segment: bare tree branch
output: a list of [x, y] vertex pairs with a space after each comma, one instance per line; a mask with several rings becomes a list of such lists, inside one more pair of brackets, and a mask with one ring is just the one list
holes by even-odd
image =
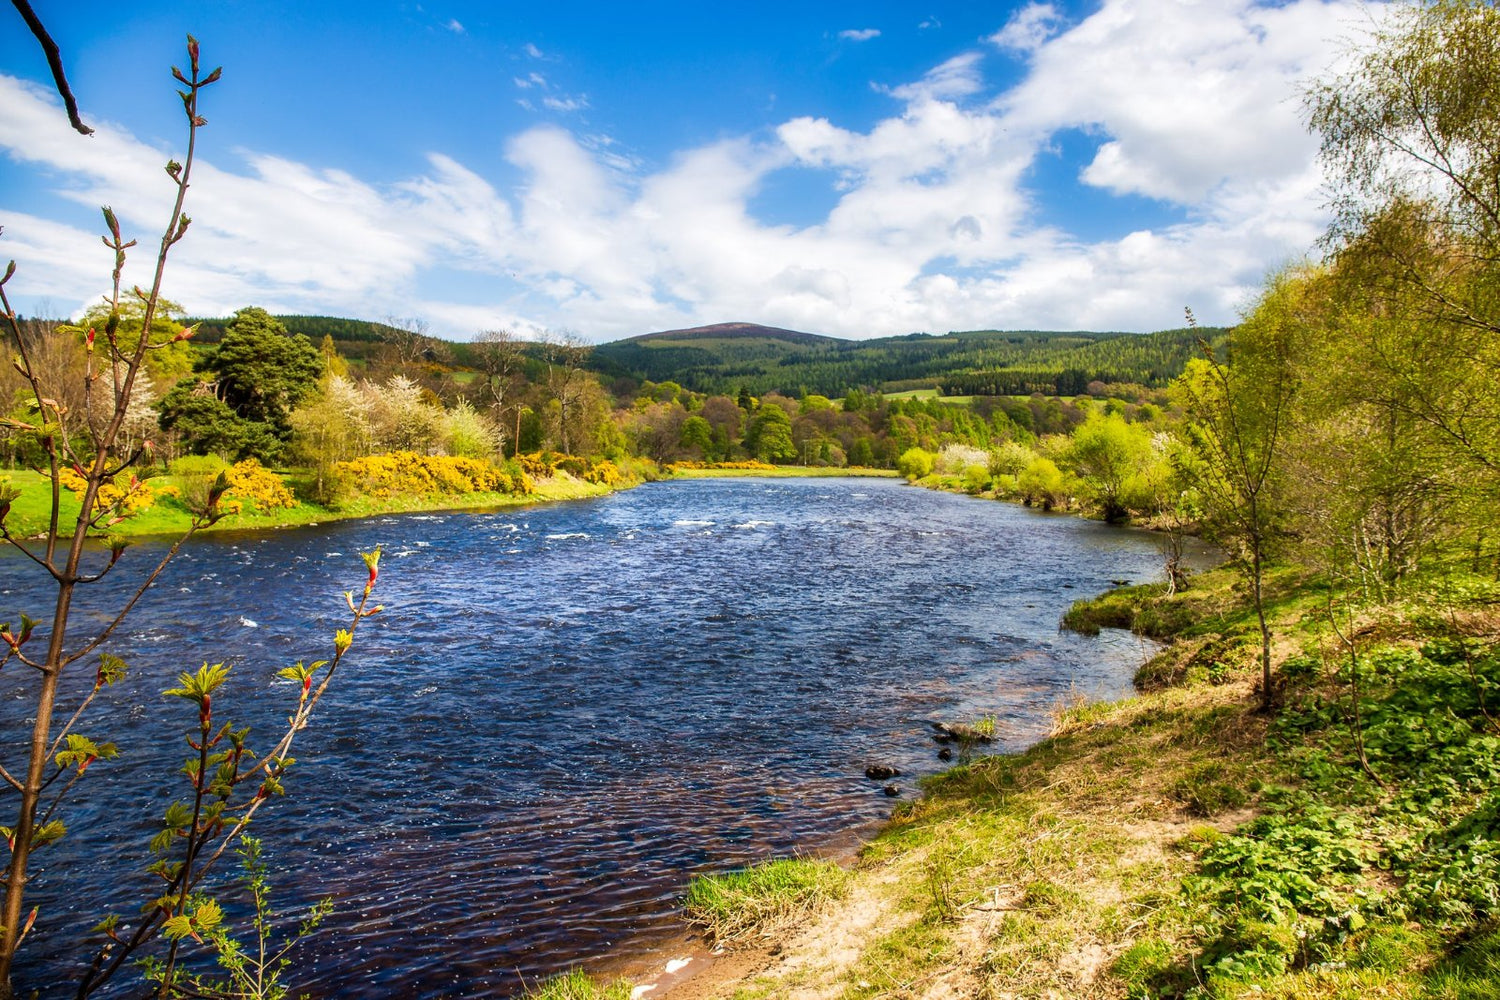
[[53, 76], [56, 89], [63, 100], [70, 123], [77, 132], [87, 137], [95, 132], [81, 121], [76, 100], [67, 81], [62, 63], [60, 49], [32, 9], [28, 0], [12, 0], [13, 5], [21, 15], [43, 49]]

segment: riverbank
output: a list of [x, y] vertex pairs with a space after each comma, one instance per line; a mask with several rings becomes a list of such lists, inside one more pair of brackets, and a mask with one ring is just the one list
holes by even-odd
[[[1350, 605], [1306, 575], [1283, 571], [1271, 583], [1280, 707], [1273, 714], [1260, 711], [1251, 617], [1227, 569], [1203, 574], [1177, 596], [1156, 587], [1129, 588], [1079, 605], [1075, 620], [1126, 626], [1145, 619], [1172, 644], [1139, 671], [1140, 695], [1112, 704], [1058, 706], [1051, 735], [1020, 755], [983, 757], [937, 776], [859, 853], [845, 897], [791, 926], [752, 932], [727, 954], [634, 986], [636, 995], [674, 1000], [902, 997], [1419, 997], [1500, 998], [1500, 862], [1500, 730], [1484, 700], [1500, 678], [1500, 584], [1448, 568], [1380, 607]], [[596, 996], [629, 996], [624, 983]]]
[[[200, 531], [214, 532], [274, 529], [400, 513], [496, 509], [605, 496], [619, 488], [584, 481], [561, 471], [552, 477], [535, 480], [534, 491], [526, 494], [485, 491], [465, 493], [399, 494], [382, 499], [362, 494], [331, 507], [296, 498], [292, 506], [250, 510], [230, 514]], [[15, 537], [27, 538], [45, 532], [50, 514], [50, 484], [46, 478], [27, 469], [0, 475], [19, 491], [5, 524]], [[190, 528], [191, 516], [183, 504], [164, 498], [134, 512], [108, 530], [125, 537], [180, 536]], [[65, 488], [61, 495], [61, 524], [68, 529], [75, 523], [79, 508], [78, 498]], [[150, 481], [157, 490], [164, 486], [180, 490], [179, 477], [163, 476]]]
[[[392, 514], [490, 510], [552, 502], [594, 498], [639, 485], [640, 479], [610, 485], [588, 482], [559, 470], [554, 476], [534, 480], [534, 491], [527, 494], [484, 491], [466, 493], [400, 494], [384, 498], [362, 495], [344, 500], [335, 506], [320, 505], [298, 497], [290, 507], [256, 508], [228, 515], [200, 531], [213, 532], [275, 529]], [[0, 473], [0, 482], [7, 482], [21, 493], [13, 502], [5, 523], [15, 537], [24, 538], [45, 533], [50, 515], [50, 486], [47, 478], [28, 469]], [[666, 479], [692, 479], [737, 477], [794, 478], [817, 477], [897, 477], [895, 470], [791, 466], [743, 466], [673, 467]], [[192, 517], [182, 504], [160, 499], [108, 529], [123, 537], [179, 536], [188, 530]], [[79, 504], [77, 497], [65, 488], [61, 497], [61, 523], [69, 529], [76, 520]], [[152, 480], [153, 488], [181, 489], [177, 476], [162, 476]]]
[[854, 467], [769, 466], [762, 464], [739, 463], [699, 467], [683, 465], [671, 466], [670, 478], [687, 479], [739, 477], [759, 478], [858, 477], [895, 478], [900, 476], [896, 470]]

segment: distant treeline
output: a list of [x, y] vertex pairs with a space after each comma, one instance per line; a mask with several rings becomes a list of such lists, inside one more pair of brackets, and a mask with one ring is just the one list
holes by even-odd
[[[1228, 330], [1221, 328], [1177, 329], [1148, 334], [1026, 331], [973, 331], [934, 336], [919, 334], [855, 341], [756, 327], [730, 334], [680, 332], [646, 336], [599, 345], [591, 351], [587, 366], [606, 379], [674, 383], [703, 394], [778, 393], [798, 398], [810, 394], [840, 397], [853, 388], [890, 392], [935, 388], [948, 395], [978, 396], [1035, 394], [1067, 396], [1085, 393], [1091, 383], [1132, 384], [1159, 389], [1181, 373], [1188, 360], [1201, 354], [1200, 339], [1222, 348]], [[339, 353], [359, 365], [377, 359], [388, 346], [412, 334], [388, 323], [332, 317], [285, 315], [274, 317], [291, 331], [305, 335], [316, 344], [329, 337]], [[423, 337], [431, 363], [461, 369], [480, 366], [473, 344]], [[196, 344], [219, 344], [230, 319], [199, 319]], [[533, 345], [525, 353], [539, 357], [540, 347]]]
[[594, 351], [594, 364], [603, 374], [673, 382], [702, 393], [733, 393], [743, 388], [752, 393], [817, 394], [836, 396], [859, 387], [891, 391], [935, 387], [951, 395], [1077, 395], [1092, 382], [1131, 383], [1160, 388], [1181, 372], [1187, 361], [1200, 353], [1199, 338], [1221, 344], [1226, 333], [1221, 327], [1145, 334], [1018, 331], [976, 331], [935, 337], [916, 335], [860, 341], [824, 340], [807, 345], [769, 337], [688, 341], [642, 338], [602, 345]]

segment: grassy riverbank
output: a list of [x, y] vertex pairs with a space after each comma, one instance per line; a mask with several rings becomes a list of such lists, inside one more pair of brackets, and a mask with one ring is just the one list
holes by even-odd
[[[319, 505], [298, 497], [293, 506], [261, 510], [254, 508], [226, 516], [203, 531], [270, 529], [389, 514], [457, 510], [481, 510], [602, 496], [637, 482], [612, 487], [585, 481], [560, 471], [551, 477], [536, 479], [533, 494], [479, 491], [467, 493], [400, 494], [381, 499], [365, 495], [344, 499], [334, 506]], [[33, 537], [46, 531], [50, 512], [50, 485], [46, 478], [28, 469], [0, 473], [0, 482], [7, 482], [21, 493], [14, 501], [5, 523], [15, 537]], [[668, 478], [689, 479], [723, 477], [896, 477], [893, 470], [790, 466], [750, 467], [717, 466], [704, 468], [675, 467]], [[182, 535], [192, 518], [183, 504], [163, 498], [109, 529], [113, 533], [129, 537]], [[69, 530], [77, 518], [79, 501], [72, 492], [64, 488], [61, 495], [61, 525]], [[182, 491], [187, 485], [180, 476], [163, 475], [149, 481], [156, 492]]]
[[898, 477], [899, 473], [894, 470], [869, 468], [752, 465], [748, 463], [695, 467], [682, 465], [672, 466], [670, 478], [689, 479], [731, 477], [790, 478], [808, 477], [867, 477], [890, 478]]
[[1160, 587], [1130, 588], [1078, 606], [1074, 621], [1110, 626], [1148, 623], [1171, 644], [1140, 671], [1141, 695], [1115, 704], [1059, 706], [1051, 736], [1020, 755], [985, 757], [933, 778], [862, 853], [843, 901], [825, 903], [797, 927], [741, 937], [746, 949], [665, 993], [671, 998], [1064, 997], [1500, 998], [1500, 726], [1494, 719], [1500, 675], [1500, 584], [1455, 572], [1424, 578], [1381, 606], [1354, 606], [1305, 574], [1286, 572], [1273, 577], [1280, 707], [1270, 715], [1258, 710], [1253, 624], [1231, 573], [1220, 570], [1195, 578], [1190, 589], [1169, 598]]
[[[278, 507], [263, 511], [252, 508], [239, 514], [229, 514], [203, 531], [272, 529], [394, 513], [489, 509], [601, 496], [614, 491], [611, 487], [585, 482], [563, 472], [535, 482], [535, 492], [526, 495], [498, 492], [400, 494], [385, 498], [358, 495], [330, 508], [298, 498], [292, 507]], [[32, 537], [46, 531], [50, 512], [50, 486], [47, 478], [26, 469], [2, 474], [19, 492], [5, 523], [15, 537]], [[190, 526], [191, 516], [184, 505], [164, 497], [108, 530], [129, 537], [181, 535]], [[72, 528], [79, 511], [78, 497], [64, 489], [61, 495], [61, 523], [65, 531]], [[175, 476], [158, 476], [149, 482], [154, 490], [170, 487], [181, 491], [187, 484]]]

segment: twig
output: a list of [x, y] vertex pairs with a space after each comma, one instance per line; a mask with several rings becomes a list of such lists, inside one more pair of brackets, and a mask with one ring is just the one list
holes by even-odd
[[91, 136], [95, 131], [84, 124], [81, 120], [76, 100], [66, 79], [59, 48], [31, 7], [28, 0], [12, 0], [13, 5], [21, 15], [43, 49], [58, 92], [63, 100], [70, 124], [80, 135]]

